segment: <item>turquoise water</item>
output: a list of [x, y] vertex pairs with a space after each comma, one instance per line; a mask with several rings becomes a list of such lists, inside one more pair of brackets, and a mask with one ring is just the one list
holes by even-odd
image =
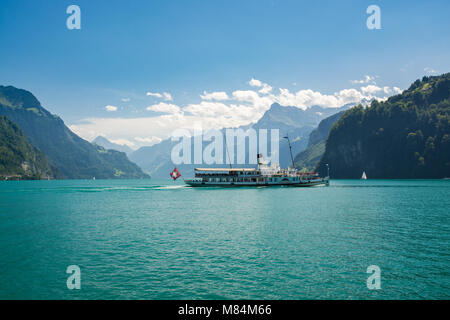
[[[188, 188], [177, 182], [138, 180], [91, 181], [40, 181], [0, 182], [0, 299], [277, 299], [450, 299], [450, 181], [354, 180], [331, 181], [330, 187], [302, 188]], [[70, 264], [81, 267], [81, 290], [68, 290], [66, 269]], [[381, 270], [381, 290], [367, 290], [368, 265], [378, 265]]]

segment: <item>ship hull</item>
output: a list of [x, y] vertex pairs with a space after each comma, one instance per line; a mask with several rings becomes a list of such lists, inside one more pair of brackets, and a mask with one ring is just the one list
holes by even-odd
[[301, 187], [328, 186], [329, 185], [329, 181], [326, 177], [322, 179], [313, 180], [294, 182], [281, 182], [267, 183], [259, 182], [261, 183], [256, 182], [252, 183], [253, 182], [207, 182], [192, 180], [185, 180], [185, 182], [188, 186], [195, 187], [271, 187], [278, 186]]

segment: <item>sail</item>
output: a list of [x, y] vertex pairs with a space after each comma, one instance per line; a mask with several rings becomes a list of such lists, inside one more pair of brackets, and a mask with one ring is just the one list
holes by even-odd
[[362, 175], [361, 179], [366, 180], [367, 178], [365, 171], [364, 171]]

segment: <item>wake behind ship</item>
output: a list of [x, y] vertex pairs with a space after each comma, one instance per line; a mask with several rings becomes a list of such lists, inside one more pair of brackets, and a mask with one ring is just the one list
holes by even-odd
[[213, 187], [211, 186], [224, 187], [251, 186], [294, 186], [298, 187], [325, 186], [329, 186], [329, 176], [321, 178], [317, 173], [309, 172], [302, 172], [294, 168], [281, 169], [278, 164], [273, 164], [269, 166], [265, 163], [261, 154], [258, 154], [258, 163], [257, 168], [195, 168], [195, 178], [184, 180], [187, 185], [194, 187]]

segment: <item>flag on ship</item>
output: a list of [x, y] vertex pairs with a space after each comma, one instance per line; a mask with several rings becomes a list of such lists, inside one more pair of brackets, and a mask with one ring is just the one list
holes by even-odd
[[175, 167], [173, 171], [170, 174], [170, 175], [174, 181], [175, 180], [178, 179], [181, 175], [181, 174], [177, 168]]

